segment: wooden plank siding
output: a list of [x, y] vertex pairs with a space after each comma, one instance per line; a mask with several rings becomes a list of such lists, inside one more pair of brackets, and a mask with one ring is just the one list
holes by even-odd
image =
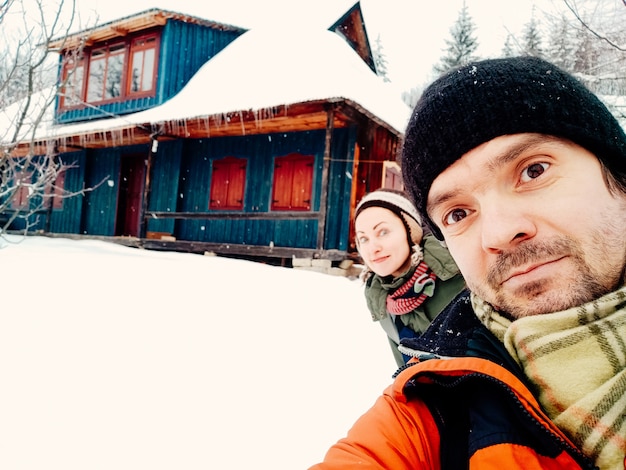
[[187, 23], [170, 19], [164, 27], [161, 39], [161, 54], [158, 75], [158, 86], [159, 104], [163, 103], [180, 91], [197, 71], [209, 60], [242, 34], [244, 31], [226, 31], [213, 29], [200, 25]]
[[94, 189], [86, 194], [81, 225], [83, 233], [97, 235], [113, 235], [115, 230], [118, 187], [119, 186], [120, 148], [110, 148], [89, 152], [86, 164], [86, 173], [85, 186]]
[[85, 195], [81, 192], [85, 187], [85, 171], [86, 151], [67, 153], [62, 156], [62, 160], [63, 164], [72, 166], [66, 172], [64, 180], [64, 190], [73, 196], [63, 199], [61, 208], [51, 210], [46, 220], [46, 224], [42, 227], [45, 231], [61, 233], [80, 233], [81, 228], [82, 208], [84, 204]]

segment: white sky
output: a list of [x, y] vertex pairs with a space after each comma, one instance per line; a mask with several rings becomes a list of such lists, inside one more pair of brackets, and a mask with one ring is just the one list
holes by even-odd
[[3, 297], [0, 318], [0, 443], [0, 468], [30, 470], [81, 470], [98, 468], [119, 470], [202, 469], [238, 470], [254, 468], [280, 470], [304, 469], [322, 459], [328, 447], [338, 440], [390, 382], [396, 367], [383, 330], [371, 320], [365, 304], [361, 281], [212, 256], [133, 249], [103, 242], [29, 237], [16, 244], [2, 241], [0, 264], [3, 274]]
[[[409, 89], [429, 80], [433, 64], [441, 57], [450, 28], [455, 23], [464, 0], [427, 1], [423, 0], [360, 0], [370, 41], [374, 44], [379, 34], [387, 57], [389, 76], [404, 89]], [[248, 28], [267, 27], [281, 28], [288, 24], [319, 23], [328, 26], [354, 4], [355, 0], [221, 0], [134, 0], [126, 2], [113, 2], [109, 0], [77, 0], [82, 24], [92, 24], [96, 15], [102, 23], [150, 8], [157, 7], [191, 14], [205, 18]], [[510, 0], [504, 1], [482, 0], [465, 0], [476, 25], [480, 55], [499, 54], [508, 31], [515, 34], [520, 32], [531, 16], [533, 5], [537, 5], [537, 11], [548, 11], [562, 2], [558, 0]]]

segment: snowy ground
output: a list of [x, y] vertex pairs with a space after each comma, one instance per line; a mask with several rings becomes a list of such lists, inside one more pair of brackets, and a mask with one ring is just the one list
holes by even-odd
[[2, 290], [0, 325], [0, 468], [7, 470], [164, 469], [304, 469], [322, 459], [325, 452], [373, 402], [390, 380], [395, 366], [381, 328], [369, 319], [360, 281], [218, 257], [140, 250], [101, 242], [29, 237], [4, 241], [0, 254]]

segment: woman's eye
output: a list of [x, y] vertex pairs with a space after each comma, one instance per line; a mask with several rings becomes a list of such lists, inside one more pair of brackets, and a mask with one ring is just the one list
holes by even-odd
[[364, 244], [368, 241], [367, 237], [360, 237], [356, 240], [358, 240], [359, 245], [363, 245]]
[[467, 210], [463, 209], [455, 209], [451, 211], [445, 216], [445, 220], [446, 225], [450, 225], [454, 224], [458, 222], [467, 216], [468, 214]]
[[521, 179], [523, 182], [527, 182], [533, 179], [535, 179], [542, 175], [547, 169], [550, 163], [540, 162], [538, 163], [534, 163], [530, 165], [523, 169]]

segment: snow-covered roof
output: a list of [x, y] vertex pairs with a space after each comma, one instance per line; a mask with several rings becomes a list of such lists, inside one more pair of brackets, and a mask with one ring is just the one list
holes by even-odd
[[258, 29], [247, 31], [205, 64], [179, 93], [163, 104], [147, 110], [123, 116], [74, 124], [52, 125], [51, 110], [46, 122], [38, 127], [36, 134], [38, 140], [49, 140], [78, 135], [126, 129], [132, 126], [167, 122], [246, 111], [262, 110], [273, 107], [320, 100], [343, 99], [352, 101], [399, 133], [403, 132], [411, 110], [401, 99], [401, 91], [375, 74], [340, 36], [328, 30], [283, 29]]

